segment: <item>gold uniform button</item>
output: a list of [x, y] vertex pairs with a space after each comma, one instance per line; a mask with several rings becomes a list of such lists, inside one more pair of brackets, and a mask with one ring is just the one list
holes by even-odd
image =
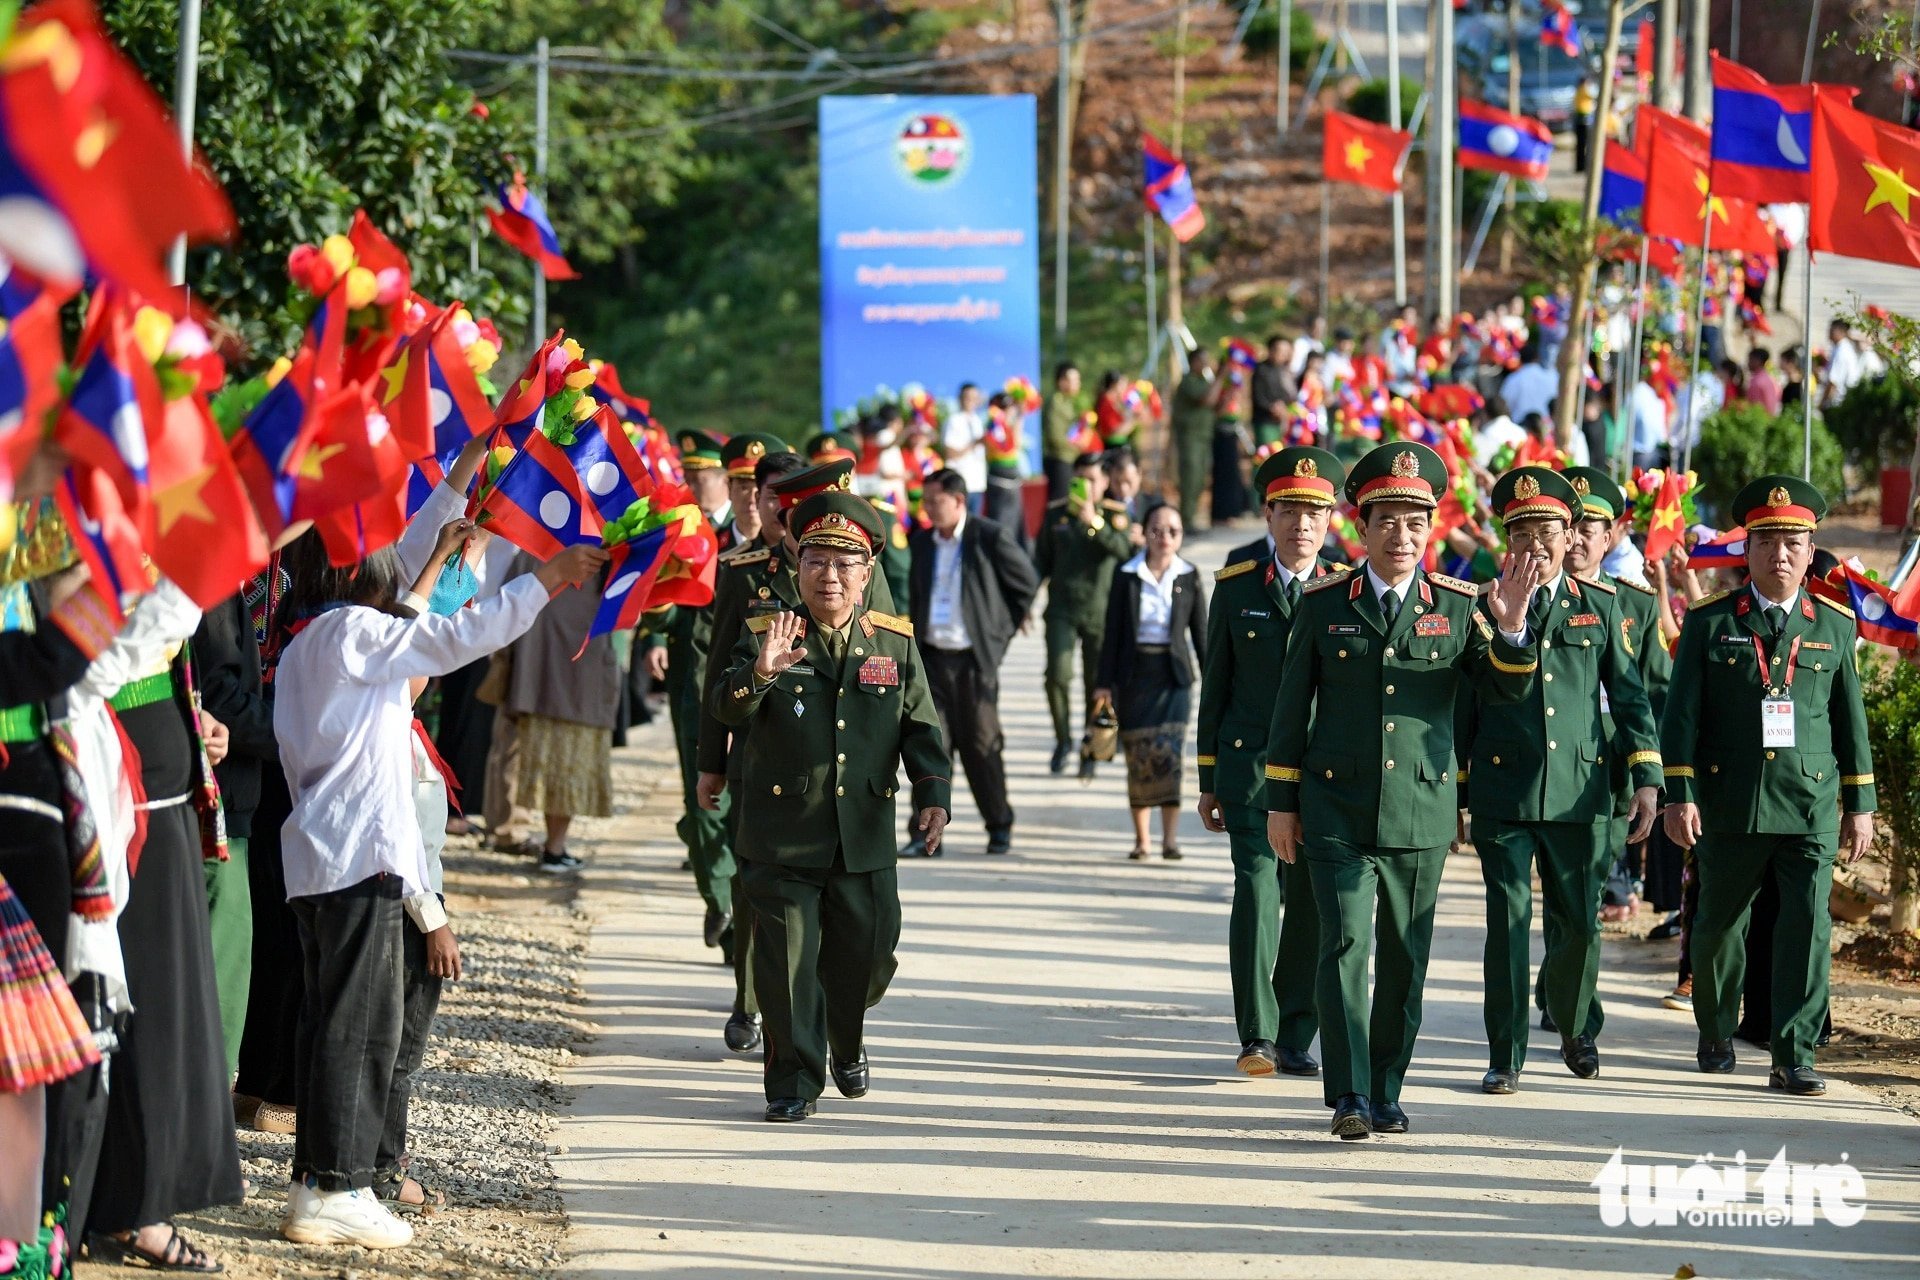
[[1823, 670], [1823, 664], [1820, 662], [1815, 662], [1814, 669], [1817, 671]]
[[856, 647], [854, 650], [854, 656], [864, 656], [864, 649], [860, 647]]
[[1436, 650], [1431, 653], [1430, 658], [1436, 660], [1440, 658], [1440, 653]]
[[1343, 649], [1338, 651], [1338, 657], [1342, 659], [1347, 658], [1348, 654], [1347, 650]]
[[844, 786], [836, 786], [835, 792], [836, 796], [845, 796], [845, 790]]
[[1582, 643], [1582, 647], [1591, 647], [1592, 640], [1584, 637]]
[[1243, 747], [1243, 740], [1239, 739], [1234, 739], [1233, 746], [1237, 749]]
[[837, 763], [844, 764], [846, 761], [846, 757], [845, 753], [838, 753], [836, 757]]
[[1496, 755], [1491, 758], [1491, 763], [1497, 766], [1501, 764], [1501, 757]]
[[836, 721], [836, 728], [840, 730], [844, 730], [846, 726], [846, 722], [842, 719]]
[[777, 795], [775, 796], [782, 794], [782, 789], [780, 785], [776, 784], [772, 788], [772, 794]]
[[1384, 730], [1389, 733], [1393, 732], [1395, 729], [1395, 724], [1389, 720], [1384, 726]]
[[1395, 761], [1391, 759], [1385, 760], [1385, 769], [1392, 770], [1395, 766]]
[[1774, 760], [1776, 757], [1776, 753], [1772, 750], [1767, 750], [1764, 757], [1768, 760]]
[[1776, 655], [1771, 660], [1773, 665], [1779, 665], [1781, 661], [1780, 656]]
[[1720, 770], [1720, 766], [1716, 765], [1710, 766], [1710, 773], [1717, 774]]
[[1545, 673], [1543, 676], [1543, 680], [1550, 683], [1553, 679], [1552, 673]]
[[1734, 657], [1731, 656], [1727, 658], [1727, 665], [1735, 665], [1736, 661]]
[[1824, 777], [1824, 772], [1820, 771], [1816, 773], [1816, 780], [1822, 780]]
[[1330, 769], [1325, 771], [1324, 778], [1331, 780], [1334, 776], [1334, 772]]
[[1256, 632], [1251, 630], [1247, 631], [1247, 638], [1251, 639], [1256, 638]]
[[1555, 715], [1555, 709], [1549, 706], [1546, 710], [1546, 714], [1549, 718]]
[[884, 795], [885, 798], [891, 798], [895, 792], [890, 787], [885, 790]]
[[1557, 742], [1551, 740], [1548, 745], [1550, 750], [1557, 750]]
[[1384, 652], [1384, 656], [1388, 658], [1393, 658], [1396, 652], [1393, 647], [1387, 647]]
[[1396, 688], [1389, 683], [1385, 688], [1384, 692], [1388, 695], [1394, 694]]

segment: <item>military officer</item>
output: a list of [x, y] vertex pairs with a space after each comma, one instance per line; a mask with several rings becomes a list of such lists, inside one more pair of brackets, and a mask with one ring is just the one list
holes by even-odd
[[789, 451], [788, 445], [778, 437], [765, 432], [745, 432], [729, 437], [721, 451], [721, 461], [727, 477], [729, 501], [732, 511], [730, 543], [723, 550], [736, 546], [750, 545], [759, 536], [760, 522], [755, 498], [757, 490], [755, 470], [762, 457]]
[[[1615, 599], [1656, 724], [1662, 716], [1672, 657], [1659, 634], [1657, 593], [1641, 581], [1604, 572], [1603, 566], [1624, 517], [1631, 515], [1622, 490], [1605, 471], [1590, 467], [1568, 467], [1561, 472], [1579, 496], [1581, 504], [1568, 539], [1566, 566], [1577, 580], [1615, 587]], [[1627, 845], [1628, 821], [1633, 793], [1627, 762], [1632, 749], [1623, 739], [1602, 690], [1602, 722], [1610, 746], [1607, 761], [1614, 788], [1613, 818], [1601, 873], [1603, 878]], [[1546, 1006], [1545, 980], [1548, 964], [1542, 963], [1536, 984], [1536, 1003], [1541, 1011], [1542, 1030], [1558, 1030]], [[1597, 1039], [1605, 1020], [1598, 991], [1591, 994], [1585, 1033]], [[1548, 913], [1542, 921], [1547, 954], [1551, 958], [1557, 943], [1557, 918]]]
[[1262, 495], [1269, 531], [1258, 556], [1231, 561], [1216, 573], [1198, 719], [1199, 813], [1207, 830], [1228, 832], [1234, 871], [1229, 957], [1240, 1050], [1236, 1065], [1246, 1075], [1316, 1075], [1319, 1067], [1308, 1051], [1318, 1029], [1312, 973], [1318, 945], [1317, 920], [1306, 861], [1282, 867], [1266, 837], [1264, 765], [1270, 720], [1289, 632], [1305, 585], [1334, 571], [1319, 555], [1345, 471], [1333, 454], [1317, 448], [1295, 447], [1268, 456], [1255, 473], [1255, 488]]
[[862, 1097], [870, 1086], [863, 1017], [884, 993], [894, 971], [900, 916], [895, 865], [895, 795], [899, 766], [906, 764], [916, 833], [936, 850], [950, 811], [950, 767], [926, 677], [907, 620], [864, 608], [862, 601], [885, 530], [870, 504], [837, 489], [805, 500], [790, 516], [797, 534], [800, 604], [795, 610], [753, 615], [712, 704], [725, 724], [746, 728], [741, 790], [755, 816], [737, 835], [755, 921], [754, 976], [766, 1023], [766, 1119], [797, 1122], [812, 1114], [829, 1070], [843, 1097]]
[[[1069, 495], [1049, 503], [1034, 558], [1040, 578], [1049, 584], [1045, 617], [1046, 664], [1044, 686], [1057, 742], [1050, 764], [1052, 773], [1063, 773], [1074, 749], [1070, 715], [1074, 649], [1081, 648], [1084, 696], [1080, 707], [1085, 714], [1096, 678], [1113, 568], [1134, 553], [1126, 514], [1102, 509], [1106, 481], [1099, 454], [1083, 453], [1074, 461]], [[1083, 762], [1083, 776], [1091, 776], [1092, 761]]]
[[[1511, 556], [1487, 604], [1493, 623], [1476, 611], [1473, 585], [1421, 569], [1439, 496], [1449, 484], [1446, 466], [1433, 449], [1401, 440], [1369, 451], [1347, 474], [1344, 494], [1357, 511], [1367, 550], [1364, 567], [1309, 583], [1293, 622], [1268, 736], [1266, 769], [1269, 839], [1281, 861], [1290, 864], [1305, 853], [1320, 929], [1316, 1000], [1321, 1019], [1324, 1098], [1334, 1109], [1332, 1131], [1345, 1141], [1407, 1130], [1409, 1120], [1397, 1102], [1416, 1039], [1440, 873], [1457, 825], [1453, 713], [1458, 686], [1470, 679], [1491, 699], [1520, 700], [1530, 691], [1538, 663], [1525, 624], [1527, 604], [1538, 581], [1537, 561]], [[1367, 970], [1376, 901], [1380, 955], [1369, 1016]]]
[[1527, 627], [1539, 648], [1539, 676], [1523, 700], [1484, 699], [1472, 688], [1459, 691], [1455, 739], [1463, 773], [1462, 802], [1470, 810], [1487, 900], [1484, 1008], [1490, 1064], [1481, 1085], [1484, 1093], [1509, 1094], [1516, 1091], [1528, 1040], [1532, 868], [1538, 864], [1545, 913], [1556, 940], [1542, 965], [1548, 1011], [1561, 1029], [1561, 1059], [1578, 1078], [1594, 1078], [1600, 1067], [1597, 1045], [1585, 1028], [1601, 950], [1597, 917], [1605, 873], [1611, 862], [1614, 792], [1608, 758], [1617, 748], [1602, 717], [1605, 703], [1624, 737], [1632, 785], [1630, 840], [1645, 839], [1653, 824], [1661, 775], [1656, 726], [1638, 671], [1629, 628], [1610, 584], [1577, 579], [1565, 569], [1573, 513], [1585, 511], [1575, 487], [1550, 467], [1522, 466], [1503, 474], [1490, 495], [1513, 555], [1533, 560], [1540, 581], [1527, 612]]
[[1678, 846], [1694, 849], [1701, 894], [1691, 936], [1698, 1065], [1704, 1072], [1731, 1073], [1745, 964], [1744, 944], [1749, 912], [1763, 876], [1772, 876], [1781, 900], [1774, 935], [1770, 1086], [1803, 1096], [1825, 1093], [1825, 1082], [1813, 1067], [1814, 1045], [1829, 995], [1830, 923], [1827, 907], [1836, 850], [1843, 845], [1851, 862], [1871, 846], [1876, 798], [1867, 725], [1854, 658], [1855, 620], [1851, 610], [1804, 590], [1816, 529], [1828, 506], [1817, 488], [1795, 477], [1771, 475], [1750, 482], [1736, 495], [1731, 515], [1747, 529], [1748, 586], [1696, 601], [1683, 622], [1661, 730], [1667, 789], [1666, 830]]
[[[818, 493], [849, 490], [854, 463], [851, 458], [808, 468], [794, 454], [766, 454], [756, 466], [757, 497], [762, 524], [759, 544], [724, 557], [716, 582], [712, 644], [703, 682], [703, 711], [697, 751], [698, 798], [703, 808], [714, 812], [739, 779], [744, 734], [723, 724], [712, 711], [712, 696], [751, 617], [768, 615], [797, 605], [800, 598], [794, 567], [798, 549], [791, 538], [788, 515], [800, 502]], [[750, 952], [752, 947], [751, 903], [745, 899], [741, 879], [736, 875], [733, 892], [736, 996], [725, 1030], [726, 1045], [735, 1052], [749, 1053], [760, 1045]], [[891, 610], [893, 600], [882, 575], [872, 575], [869, 604]], [[742, 815], [736, 809], [731, 825], [736, 848]]]

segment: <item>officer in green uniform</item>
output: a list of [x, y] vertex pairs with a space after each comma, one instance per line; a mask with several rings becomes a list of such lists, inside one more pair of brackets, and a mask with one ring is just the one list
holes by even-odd
[[755, 921], [754, 976], [766, 1023], [766, 1119], [797, 1122], [812, 1114], [829, 1070], [843, 1097], [862, 1097], [870, 1086], [863, 1020], [892, 979], [901, 918], [896, 875], [895, 796], [899, 767], [906, 766], [917, 834], [936, 850], [950, 811], [950, 764], [910, 622], [861, 604], [885, 530], [871, 506], [855, 495], [833, 490], [806, 500], [790, 516], [797, 534], [800, 604], [795, 610], [754, 615], [712, 702], [723, 722], [746, 729], [741, 788], [755, 816], [737, 835]]
[[[1473, 585], [1421, 569], [1438, 497], [1448, 487], [1447, 467], [1433, 449], [1403, 440], [1378, 447], [1359, 459], [1345, 480], [1345, 496], [1357, 509], [1368, 553], [1363, 567], [1309, 584], [1293, 622], [1269, 732], [1266, 769], [1269, 839], [1281, 861], [1290, 864], [1305, 852], [1320, 929], [1316, 1001], [1321, 1020], [1324, 1098], [1334, 1109], [1332, 1131], [1346, 1141], [1408, 1129], [1398, 1099], [1417, 1033], [1440, 874], [1457, 826], [1454, 711], [1458, 687], [1470, 679], [1491, 699], [1518, 701], [1530, 692], [1538, 661], [1526, 629], [1526, 608], [1539, 575], [1532, 559], [1512, 556], [1488, 601], [1495, 623], [1476, 611]], [[1379, 909], [1377, 975], [1369, 1014], [1367, 972], [1376, 901]]]
[[1046, 662], [1044, 685], [1056, 739], [1050, 767], [1053, 773], [1062, 773], [1074, 749], [1070, 716], [1074, 650], [1077, 645], [1082, 653], [1083, 715], [1096, 680], [1113, 568], [1134, 553], [1126, 513], [1102, 507], [1106, 480], [1100, 455], [1088, 453], [1074, 459], [1070, 496], [1049, 502], [1034, 557], [1038, 574], [1049, 585], [1045, 617]]
[[[1566, 567], [1578, 581], [1612, 587], [1656, 724], [1662, 716], [1672, 660], [1659, 632], [1657, 595], [1646, 583], [1606, 573], [1602, 566], [1621, 518], [1631, 515], [1622, 490], [1605, 471], [1590, 467], [1569, 467], [1561, 471], [1582, 502], [1569, 536]], [[1633, 794], [1627, 763], [1632, 748], [1627, 745], [1603, 696], [1602, 721], [1610, 747], [1607, 761], [1614, 792], [1613, 817], [1601, 874], [1604, 878], [1627, 845], [1628, 821]], [[1548, 913], [1543, 920], [1546, 955], [1537, 979], [1535, 996], [1542, 1030], [1558, 1030], [1545, 1004], [1545, 974], [1557, 944], [1557, 918]], [[1597, 1039], [1605, 1020], [1598, 991], [1591, 995], [1585, 1033]]]
[[1570, 526], [1582, 502], [1573, 485], [1551, 468], [1525, 465], [1505, 473], [1494, 486], [1490, 504], [1503, 523], [1512, 555], [1533, 560], [1540, 581], [1527, 612], [1527, 629], [1538, 645], [1540, 672], [1528, 695], [1518, 702], [1482, 698], [1472, 688], [1460, 690], [1454, 738], [1462, 764], [1462, 806], [1470, 810], [1487, 900], [1484, 1007], [1490, 1065], [1481, 1084], [1484, 1093], [1512, 1094], [1527, 1054], [1532, 867], [1538, 864], [1545, 913], [1556, 941], [1542, 965], [1548, 1011], [1561, 1028], [1561, 1060], [1580, 1079], [1599, 1075], [1599, 1053], [1588, 1032], [1588, 1004], [1597, 981], [1600, 941], [1597, 917], [1605, 873], [1612, 860], [1614, 789], [1608, 758], [1618, 748], [1603, 720], [1603, 701], [1620, 727], [1633, 787], [1631, 840], [1643, 839], [1653, 827], [1660, 773], [1656, 725], [1641, 681], [1629, 631], [1612, 585], [1575, 579], [1565, 568]]
[[1805, 591], [1815, 529], [1828, 508], [1818, 489], [1795, 477], [1771, 475], [1750, 482], [1735, 498], [1731, 515], [1747, 529], [1748, 586], [1695, 602], [1682, 626], [1662, 729], [1668, 801], [1666, 831], [1679, 846], [1694, 849], [1701, 893], [1691, 935], [1698, 1065], [1705, 1072], [1731, 1072], [1745, 965], [1744, 946], [1750, 909], [1764, 875], [1773, 877], [1781, 901], [1774, 936], [1770, 1085], [1792, 1094], [1818, 1095], [1827, 1087], [1813, 1066], [1814, 1044], [1828, 999], [1830, 956], [1829, 893], [1837, 847], [1844, 844], [1850, 862], [1871, 847], [1876, 796], [1867, 726], [1854, 656], [1856, 625], [1851, 610]]
[[895, 600], [909, 599], [911, 563], [907, 528], [895, 503], [875, 494], [868, 499], [880, 517], [884, 528], [884, 537], [877, 554], [882, 579]]
[[1198, 719], [1199, 813], [1207, 830], [1228, 832], [1235, 876], [1229, 931], [1229, 958], [1240, 1050], [1236, 1066], [1247, 1075], [1316, 1075], [1319, 1067], [1308, 1051], [1318, 1028], [1312, 976], [1319, 934], [1306, 862], [1281, 865], [1266, 837], [1264, 768], [1269, 727], [1290, 628], [1307, 582], [1337, 571], [1319, 556], [1344, 471], [1331, 452], [1295, 446], [1264, 459], [1253, 479], [1264, 500], [1269, 536], [1259, 557], [1233, 561], [1216, 573]]
[[1175, 388], [1170, 426], [1178, 462], [1178, 481], [1183, 525], [1189, 529], [1196, 528], [1201, 495], [1205, 492], [1211, 465], [1212, 440], [1216, 415], [1213, 404], [1215, 389], [1212, 357], [1204, 349], [1194, 352], [1187, 371]]
[[767, 456], [790, 451], [788, 445], [778, 436], [762, 432], [746, 432], [730, 437], [721, 450], [721, 462], [727, 476], [729, 501], [732, 511], [730, 537], [722, 547], [722, 551], [752, 543], [758, 537], [760, 522], [756, 502], [757, 485], [755, 474], [759, 461]]
[[[699, 800], [712, 811], [729, 790], [737, 792], [745, 735], [723, 724], [713, 712], [713, 691], [726, 673], [728, 662], [750, 619], [797, 606], [800, 598], [794, 567], [798, 549], [788, 529], [788, 513], [808, 497], [829, 491], [847, 492], [855, 463], [850, 458], [814, 467], [799, 466], [797, 458], [769, 454], [756, 467], [762, 523], [760, 544], [724, 556], [716, 581], [712, 645], [703, 683], [703, 711], [698, 744]], [[749, 1052], [760, 1044], [750, 953], [753, 946], [750, 907], [736, 876], [734, 894], [736, 999], [725, 1029], [727, 1046], [735, 1052]], [[870, 605], [890, 612], [894, 605], [884, 577], [875, 573], [868, 588]], [[732, 836], [737, 850], [741, 812], [735, 809]]]

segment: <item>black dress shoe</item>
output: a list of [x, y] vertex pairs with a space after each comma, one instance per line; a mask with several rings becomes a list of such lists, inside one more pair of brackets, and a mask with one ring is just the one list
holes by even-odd
[[986, 853], [990, 855], [1007, 855], [1011, 853], [1011, 828], [1004, 828], [990, 829]]
[[730, 1016], [725, 1025], [724, 1037], [727, 1048], [736, 1054], [747, 1054], [760, 1047], [763, 1040], [758, 1016], [737, 1012]]
[[1050, 771], [1054, 774], [1060, 774], [1064, 772], [1071, 757], [1074, 749], [1072, 743], [1063, 740], [1057, 742], [1051, 758]]
[[1282, 1047], [1277, 1047], [1277, 1066], [1282, 1073], [1297, 1076], [1317, 1076], [1320, 1070], [1319, 1065], [1307, 1051]]
[[870, 1071], [867, 1056], [863, 1046], [854, 1061], [844, 1064], [836, 1060], [831, 1065], [830, 1071], [836, 1087], [843, 1097], [851, 1099], [863, 1097], [869, 1091]]
[[1487, 1070], [1483, 1077], [1481, 1088], [1483, 1093], [1495, 1095], [1507, 1095], [1517, 1092], [1519, 1071], [1495, 1068]]
[[1552, 1018], [1549, 1012], [1543, 1008], [1540, 1010], [1539, 1027], [1542, 1031], [1557, 1032], [1557, 1025]]
[[1702, 1072], [1722, 1074], [1734, 1072], [1736, 1064], [1736, 1057], [1732, 1040], [1712, 1040], [1702, 1036], [1698, 1042], [1696, 1057], [1699, 1068]]
[[1372, 1132], [1372, 1111], [1369, 1101], [1365, 1096], [1356, 1094], [1345, 1094], [1336, 1101], [1331, 1127], [1331, 1133], [1344, 1141], [1357, 1141], [1365, 1138]]
[[1823, 1095], [1827, 1090], [1826, 1082], [1812, 1066], [1796, 1066], [1786, 1069], [1775, 1067], [1769, 1071], [1769, 1088], [1785, 1090], [1789, 1095], [1809, 1096]]
[[1266, 1040], [1254, 1040], [1244, 1043], [1236, 1062], [1237, 1070], [1250, 1077], [1264, 1077], [1274, 1073], [1278, 1061], [1274, 1043]]
[[899, 857], [913, 857], [928, 858], [940, 856], [938, 851], [930, 851], [924, 839], [920, 837], [914, 837], [899, 849]]
[[710, 948], [720, 946], [722, 937], [731, 926], [732, 918], [730, 913], [709, 907], [706, 912], [703, 928], [703, 935], [706, 946]]
[[1392, 1134], [1407, 1133], [1409, 1126], [1408, 1119], [1404, 1111], [1397, 1103], [1387, 1102], [1374, 1102], [1371, 1109], [1372, 1132]]
[[1564, 1063], [1575, 1076], [1582, 1079], [1594, 1079], [1600, 1074], [1600, 1058], [1593, 1037], [1583, 1034], [1578, 1036], [1562, 1037], [1560, 1051]]
[[1096, 762], [1090, 757], [1083, 757], [1080, 762], [1078, 776], [1080, 781], [1089, 781], [1095, 779], [1096, 769]]
[[770, 1122], [800, 1122], [814, 1114], [816, 1110], [816, 1103], [810, 1099], [792, 1097], [772, 1100], [766, 1107], [765, 1119]]
[[1655, 926], [1646, 936], [1649, 941], [1661, 941], [1680, 937], [1684, 927], [1681, 921], [1679, 913], [1676, 912], [1661, 923]]

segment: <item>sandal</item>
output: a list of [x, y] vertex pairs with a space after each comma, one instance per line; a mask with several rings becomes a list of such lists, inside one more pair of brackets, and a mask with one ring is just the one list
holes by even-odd
[[[404, 1173], [400, 1177], [378, 1181], [372, 1189], [378, 1200], [391, 1211], [401, 1216], [431, 1215], [444, 1209], [447, 1204], [446, 1194]], [[411, 1183], [421, 1192], [422, 1200], [418, 1202], [402, 1199], [407, 1183]]]
[[116, 1260], [123, 1265], [147, 1268], [151, 1270], [200, 1274], [218, 1274], [224, 1271], [223, 1265], [213, 1260], [207, 1253], [193, 1245], [168, 1223], [170, 1233], [165, 1248], [156, 1254], [138, 1246], [138, 1232], [130, 1233], [125, 1240], [112, 1235], [96, 1234], [89, 1237], [89, 1252], [94, 1261]]
[[1162, 850], [1162, 859], [1168, 861], [1178, 861], [1183, 860], [1183, 855], [1178, 845], [1165, 845]]
[[1150, 855], [1146, 847], [1144, 845], [1134, 847], [1128, 855], [1129, 859], [1135, 861], [1143, 861], [1148, 859]]

